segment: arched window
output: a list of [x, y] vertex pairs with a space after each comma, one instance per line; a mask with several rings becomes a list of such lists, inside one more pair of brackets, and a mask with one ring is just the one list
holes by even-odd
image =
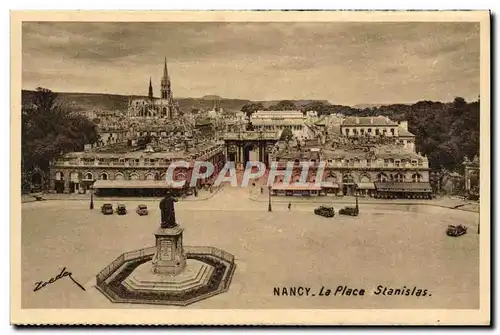
[[326, 175], [326, 181], [329, 182], [333, 183], [337, 183], [337, 174], [336, 176], [335, 172], [331, 171]]
[[186, 173], [182, 171], [180, 171], [175, 174], [174, 179], [176, 181], [181, 181], [186, 180]]
[[61, 172], [56, 172], [55, 176], [55, 180], [58, 181], [63, 180], [64, 178], [63, 173]]
[[101, 173], [99, 177], [100, 180], [108, 180], [108, 174], [106, 173]]
[[129, 177], [130, 177], [130, 180], [139, 180], [139, 175], [136, 173], [131, 173]]
[[371, 181], [371, 179], [369, 175], [365, 174], [364, 174], [360, 176], [359, 181], [361, 183], [370, 183]]
[[119, 172], [118, 171], [115, 175], [115, 180], [124, 180], [124, 176], [123, 173]]
[[377, 181], [380, 182], [386, 182], [388, 179], [387, 175], [384, 173], [379, 173], [377, 176]]
[[93, 174], [91, 172], [87, 172], [86, 174], [85, 172], [84, 179], [87, 180], [93, 180]]
[[345, 184], [352, 184], [354, 183], [354, 179], [351, 174], [347, 174], [342, 177], [342, 182]]
[[418, 173], [414, 173], [412, 176], [412, 182], [421, 182], [423, 179], [422, 175], [421, 175]]
[[149, 173], [145, 175], [145, 179], [148, 180], [155, 180], [155, 177], [153, 173]]

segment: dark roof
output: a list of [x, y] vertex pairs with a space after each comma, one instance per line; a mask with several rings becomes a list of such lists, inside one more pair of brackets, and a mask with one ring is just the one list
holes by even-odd
[[428, 182], [375, 182], [375, 187], [377, 191], [397, 191], [418, 192], [429, 192], [433, 190]]
[[200, 120], [196, 120], [196, 126], [207, 126], [212, 124], [213, 123], [212, 120], [208, 119], [198, 119]]

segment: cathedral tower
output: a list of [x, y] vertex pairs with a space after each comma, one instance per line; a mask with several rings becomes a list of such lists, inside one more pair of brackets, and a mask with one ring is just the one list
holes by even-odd
[[161, 80], [161, 98], [163, 99], [172, 100], [172, 96], [170, 79], [168, 73], [166, 57], [165, 59], [163, 76]]

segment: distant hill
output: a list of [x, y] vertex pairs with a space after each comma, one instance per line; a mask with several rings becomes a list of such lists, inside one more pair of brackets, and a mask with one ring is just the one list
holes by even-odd
[[217, 95], [206, 95], [202, 97], [202, 100], [208, 100], [212, 101], [217, 100], [222, 100], [223, 98]]
[[359, 109], [374, 108], [379, 108], [383, 106], [398, 105], [411, 105], [411, 103], [382, 103], [378, 104], [357, 104], [351, 107]]
[[[97, 110], [120, 110], [125, 111], [128, 106], [129, 98], [147, 98], [144, 96], [134, 96], [98, 93], [77, 93], [59, 92], [60, 101], [72, 111]], [[174, 99], [183, 111], [190, 111], [193, 109], [203, 109], [212, 108], [216, 99], [219, 106], [225, 110], [239, 110], [246, 104], [250, 103], [250, 100], [238, 99], [227, 99], [216, 96], [206, 96], [201, 98], [180, 98]], [[22, 90], [22, 103], [25, 104], [29, 102], [30, 98], [34, 92], [27, 90]]]
[[[113, 94], [97, 93], [82, 93], [60, 92], [59, 95], [62, 103], [72, 111], [99, 110], [119, 110], [126, 111], [128, 106], [129, 98], [145, 98], [145, 96], [133, 96]], [[240, 110], [243, 106], [252, 102], [252, 101], [244, 99], [234, 99], [224, 98], [217, 95], [207, 95], [200, 98], [178, 98], [174, 99], [183, 111], [188, 112], [194, 109], [208, 109], [214, 107], [214, 101], [217, 101], [218, 106], [225, 110]], [[27, 90], [22, 90], [22, 103], [25, 104], [29, 102], [31, 95], [35, 92]], [[299, 107], [318, 100], [291, 100]], [[279, 100], [271, 101], [255, 101], [262, 103], [266, 108], [279, 102]], [[323, 102], [328, 103], [325, 99]]]
[[[327, 104], [329, 104], [330, 103], [326, 100], [296, 100], [282, 99], [285, 100], [292, 101], [299, 108], [313, 102], [321, 102]], [[283, 100], [271, 100], [269, 101], [254, 101], [257, 103], [262, 103], [265, 108], [269, 108], [272, 105], [274, 105]]]

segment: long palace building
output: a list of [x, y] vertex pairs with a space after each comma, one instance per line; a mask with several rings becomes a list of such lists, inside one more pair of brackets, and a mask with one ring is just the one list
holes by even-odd
[[[209, 161], [215, 166], [215, 176], [225, 164], [224, 146], [213, 142], [199, 144], [195, 147], [184, 149], [174, 148], [167, 150], [153, 152], [143, 151], [117, 150], [111, 146], [88, 152], [79, 152], [69, 153], [53, 163], [51, 167], [51, 188], [58, 193], [87, 193], [92, 185], [98, 195], [107, 195], [152, 196], [164, 193], [166, 189], [173, 191], [180, 195], [189, 191], [189, 182], [195, 160]], [[180, 189], [166, 182], [166, 175], [168, 167], [174, 162], [180, 160], [190, 162], [190, 168], [175, 168], [173, 177], [174, 181], [188, 180], [184, 187]], [[198, 180], [197, 188], [200, 188], [207, 184], [211, 184], [213, 179]]]
[[[398, 124], [391, 121], [384, 117], [360, 117], [358, 118], [346, 118], [338, 129], [339, 131], [333, 139], [327, 143], [322, 144], [318, 141], [308, 143], [301, 147], [280, 146], [279, 150], [272, 155], [271, 160], [277, 162], [278, 169], [285, 169], [288, 162], [294, 162], [294, 168], [291, 183], [287, 185], [283, 176], [278, 176], [275, 180], [271, 191], [275, 195], [335, 195], [339, 196], [359, 194], [363, 196], [371, 196], [381, 198], [429, 198], [432, 192], [429, 182], [429, 165], [427, 157], [415, 152], [414, 135], [408, 131], [406, 122]], [[298, 185], [302, 170], [301, 162], [307, 162], [311, 164], [307, 177], [308, 186]], [[320, 163], [324, 164], [325, 168], [321, 179], [322, 183], [315, 183], [318, 176]]]

